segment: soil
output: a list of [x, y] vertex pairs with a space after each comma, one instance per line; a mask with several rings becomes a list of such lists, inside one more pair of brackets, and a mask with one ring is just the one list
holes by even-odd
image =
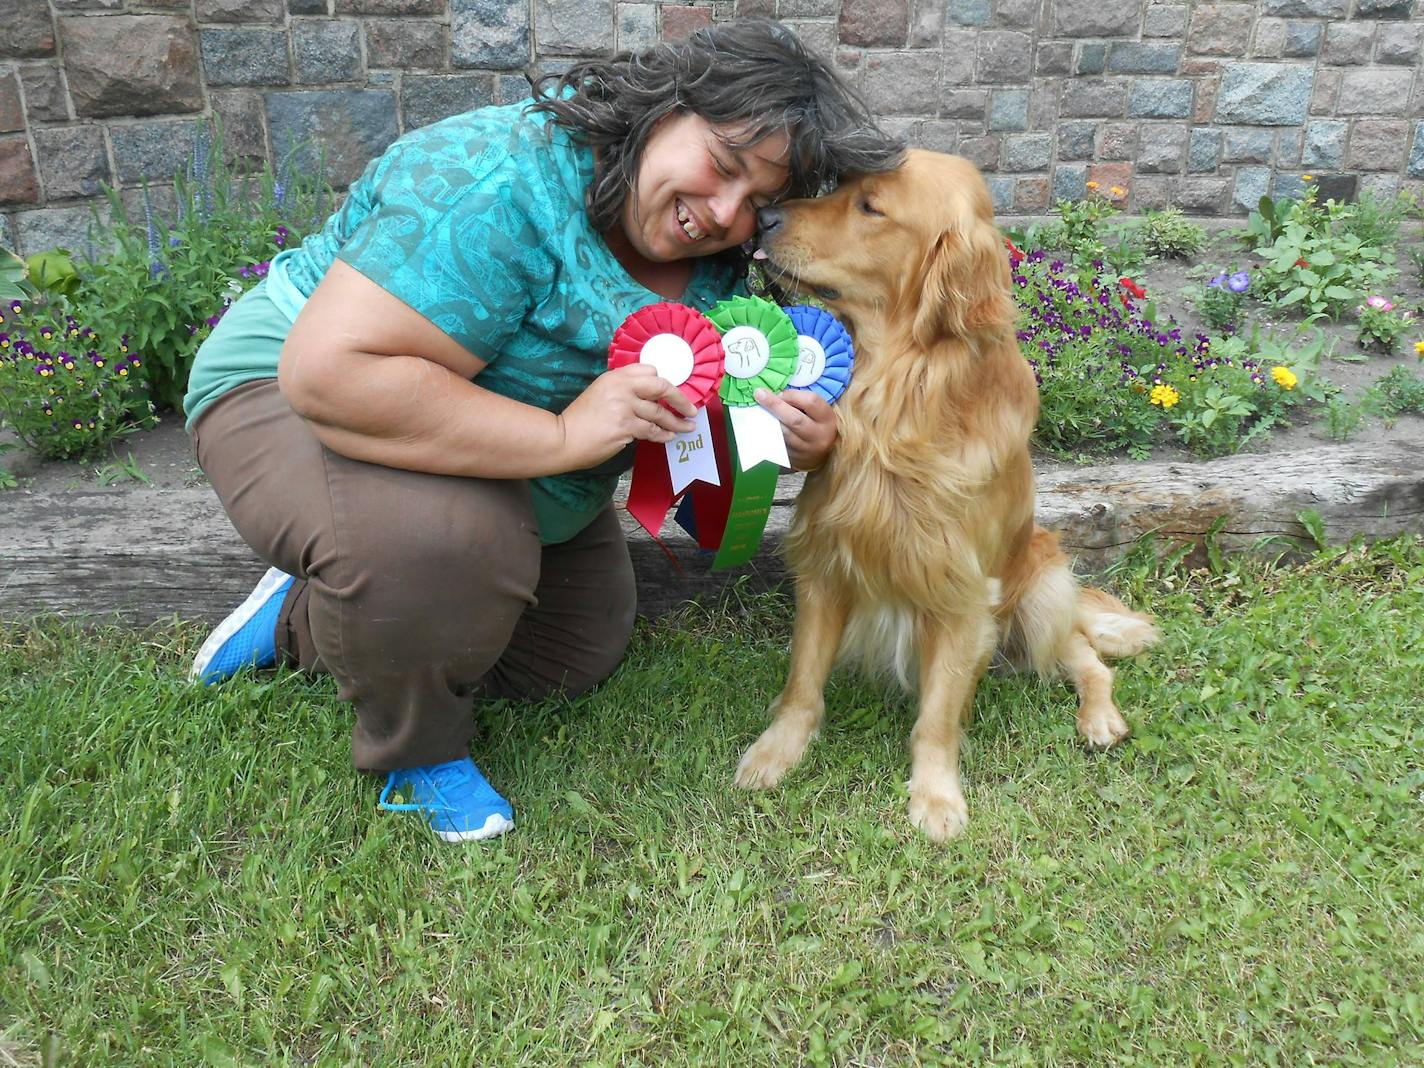
[[[44, 461], [22, 447], [0, 454], [0, 470], [7, 470], [19, 480], [21, 488], [52, 491], [108, 484], [119, 488], [140, 482], [120, 470], [120, 463], [139, 470], [153, 488], [173, 488], [203, 483], [204, 477], [193, 457], [190, 442], [177, 413], [164, 413], [156, 427], [132, 433], [116, 441], [108, 455], [85, 463]], [[1218, 269], [1235, 263], [1240, 268], [1252, 267], [1260, 260], [1247, 253], [1233, 236], [1241, 223], [1208, 222], [1209, 244], [1189, 261], [1168, 260], [1150, 261], [1133, 279], [1145, 287], [1161, 314], [1172, 315], [1189, 334], [1203, 328], [1190, 297]], [[1393, 355], [1360, 348], [1352, 315], [1337, 322], [1322, 320], [1317, 324], [1335, 343], [1333, 357], [1322, 361], [1319, 373], [1351, 399], [1400, 364], [1424, 370], [1413, 349], [1413, 341], [1424, 339], [1424, 321], [1418, 337], [1404, 336]], [[1248, 452], [1292, 452], [1337, 443], [1327, 432], [1317, 406], [1297, 408], [1295, 423], [1277, 427], [1248, 444]], [[1424, 289], [1407, 253], [1410, 248], [1424, 248], [1424, 226], [1410, 222], [1396, 251], [1400, 277], [1388, 297], [1399, 307], [1424, 315]], [[1376, 419], [1363, 424], [1348, 440], [1359, 445], [1383, 443], [1399, 435], [1417, 440], [1424, 435], [1424, 417], [1406, 414], [1394, 428]], [[1265, 328], [1283, 323], [1285, 329], [1302, 326], [1299, 319], [1272, 320], [1264, 307], [1251, 305], [1252, 321]], [[1154, 451], [1154, 459], [1192, 461], [1198, 459], [1192, 453], [1167, 445]], [[0, 431], [0, 442], [15, 440], [9, 431]]]

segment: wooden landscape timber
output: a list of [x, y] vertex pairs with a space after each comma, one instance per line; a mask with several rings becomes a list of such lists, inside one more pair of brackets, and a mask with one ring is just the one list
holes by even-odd
[[[1323, 446], [1289, 454], [1247, 454], [1207, 461], [1125, 462], [1083, 467], [1045, 466], [1039, 470], [1039, 522], [1058, 532], [1086, 576], [1101, 571], [1149, 533], [1163, 546], [1199, 541], [1225, 515], [1215, 541], [1225, 550], [1249, 549], [1271, 538], [1276, 549], [1311, 542], [1298, 517], [1307, 510], [1318, 513], [1330, 543], [1424, 531], [1424, 449], [1401, 433], [1383, 444]], [[130, 483], [120, 486], [87, 485], [56, 490], [9, 490], [0, 495], [0, 618], [11, 623], [53, 614], [92, 622], [116, 617], [135, 625], [176, 616], [206, 624], [220, 619], [244, 598], [265, 567], [236, 535], [210, 489], [204, 485], [162, 488]], [[623, 514], [638, 577], [640, 610], [656, 617], [692, 597], [714, 598], [733, 586], [764, 590], [783, 579], [780, 540], [790, 521], [801, 476], [784, 476], [760, 557], [749, 567], [717, 574], [681, 531], [669, 521], [662, 550]]]

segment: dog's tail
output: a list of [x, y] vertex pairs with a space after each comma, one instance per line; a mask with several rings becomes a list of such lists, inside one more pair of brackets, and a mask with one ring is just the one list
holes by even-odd
[[1077, 598], [1077, 623], [1099, 655], [1116, 658], [1132, 656], [1155, 644], [1161, 637], [1150, 615], [1131, 610], [1116, 598], [1099, 589], [1085, 586], [1079, 588]]

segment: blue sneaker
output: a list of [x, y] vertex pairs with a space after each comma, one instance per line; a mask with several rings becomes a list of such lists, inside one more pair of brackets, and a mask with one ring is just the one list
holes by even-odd
[[190, 671], [190, 677], [208, 685], [224, 681], [247, 667], [270, 667], [276, 664], [275, 630], [278, 615], [287, 591], [294, 581], [294, 577], [272, 567], [262, 578], [247, 599], [212, 632], [200, 648]]
[[[467, 757], [443, 763], [391, 771], [378, 802], [378, 807], [390, 811], [418, 811], [424, 814], [436, 835], [446, 842], [459, 842], [492, 838], [511, 830], [514, 825], [512, 807], [484, 778], [472, 760]], [[390, 802], [389, 798], [397, 790], [407, 791], [409, 801], [402, 803]]]

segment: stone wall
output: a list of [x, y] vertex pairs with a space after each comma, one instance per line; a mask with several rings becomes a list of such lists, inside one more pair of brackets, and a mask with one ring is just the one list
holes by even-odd
[[1264, 193], [1295, 194], [1310, 172], [1329, 194], [1388, 193], [1424, 180], [1424, 78], [1420, 77], [1424, 0], [1184, 0], [723, 0], [680, 4], [625, 0], [3, 0], [0, 26], [0, 240], [29, 253], [58, 244], [77, 245], [104, 182], [132, 191], [145, 177], [165, 182], [192, 151], [196, 118], [221, 116], [231, 158], [249, 166], [307, 136], [324, 147], [332, 183], [343, 187], [397, 134], [466, 108], [521, 98], [534, 77], [576, 58], [637, 47], [739, 14], [775, 14], [840, 67], [889, 126], [920, 146], [965, 154], [987, 172], [1001, 213], [1043, 212], [1055, 197], [1080, 197], [1091, 180], [1135, 211], [1174, 204], [1196, 215], [1239, 214]]

